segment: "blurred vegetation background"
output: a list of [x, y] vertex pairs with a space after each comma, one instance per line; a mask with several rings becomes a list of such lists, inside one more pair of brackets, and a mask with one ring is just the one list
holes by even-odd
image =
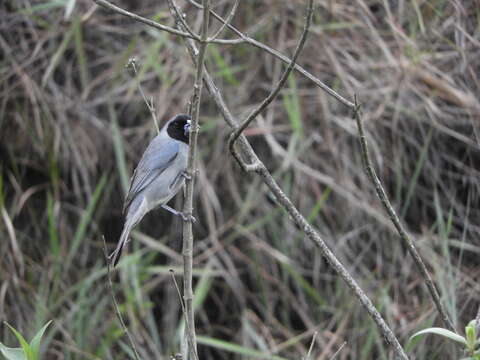
[[[150, 115], [138, 91], [136, 78], [125, 66], [132, 56], [139, 62], [139, 79], [148, 97], [153, 97], [158, 118], [163, 122], [176, 113], [186, 112], [195, 74], [182, 40], [96, 7], [90, 0], [5, 0], [0, 3], [0, 281], [0, 317], [28, 336], [53, 319], [43, 345], [44, 359], [130, 359], [132, 355], [114, 312], [106, 281], [102, 234], [113, 249], [122, 228], [122, 201], [132, 170], [155, 131]], [[480, 81], [480, 1], [365, 0], [347, 1], [317, 0], [311, 32], [298, 63], [350, 100], [356, 93], [361, 101], [372, 157], [397, 211], [413, 237], [441, 293], [443, 301], [459, 329], [475, 316], [479, 307], [480, 199]], [[229, 130], [205, 90], [202, 105], [199, 169], [195, 192], [195, 225], [194, 282], [200, 357], [204, 359], [299, 358], [306, 355], [314, 332], [319, 331], [312, 358], [328, 359], [346, 342], [336, 359], [384, 359], [392, 355], [374, 325], [349, 290], [275, 202], [257, 177], [243, 174], [225, 148]], [[427, 326], [442, 326], [423, 282], [385, 214], [362, 167], [356, 127], [348, 110], [298, 73], [294, 73], [279, 97], [246, 132], [253, 146], [297, 207], [304, 213], [372, 299], [404, 345], [414, 332]], [[129, 255], [124, 257], [114, 284], [120, 307], [143, 359], [163, 359], [179, 351], [181, 308], [168, 268], [173, 268], [181, 282], [181, 221], [158, 209], [147, 216], [133, 235]], [[235, 116], [242, 118], [267, 95], [285, 67], [278, 59], [246, 44], [231, 46], [208, 45], [207, 65]], [[232, 23], [250, 36], [290, 56], [302, 31], [305, 1], [243, 0]], [[459, 358], [460, 351], [440, 339], [428, 336], [408, 352], [415, 359]], [[173, 26], [166, 2], [121, 0], [114, 3], [128, 10]], [[192, 27], [198, 30], [202, 14], [185, 2], [180, 2]], [[226, 16], [233, 1], [213, 0], [215, 10]], [[16, 347], [13, 335], [1, 324], [0, 341]], [[180, 209], [181, 195], [171, 203]], [[212, 19], [212, 32], [220, 24]]]

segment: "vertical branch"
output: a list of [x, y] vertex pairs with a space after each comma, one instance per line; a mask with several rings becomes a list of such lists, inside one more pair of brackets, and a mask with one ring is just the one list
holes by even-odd
[[[210, 0], [203, 0], [203, 19], [196, 72], [195, 82], [193, 92], [191, 103], [192, 120], [189, 138], [189, 148], [185, 198], [184, 203], [183, 211], [189, 220], [183, 223], [183, 248], [184, 270], [184, 297], [186, 312], [186, 319], [185, 336], [191, 340], [187, 342], [187, 349], [184, 354], [184, 359], [191, 359], [196, 357], [197, 352], [193, 303], [192, 273], [193, 261], [193, 233], [192, 228], [193, 196], [195, 172], [195, 164], [199, 126], [200, 103], [203, 84], [203, 74], [205, 53], [207, 42], [210, 8]], [[188, 343], [193, 344], [188, 347]]]

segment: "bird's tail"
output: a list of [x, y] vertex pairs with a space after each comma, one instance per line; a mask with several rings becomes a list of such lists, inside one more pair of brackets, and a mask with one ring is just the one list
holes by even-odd
[[132, 229], [134, 224], [130, 221], [126, 221], [120, 237], [120, 239], [116, 248], [109, 256], [109, 260], [113, 263], [113, 267], [115, 267], [119, 261], [122, 250], [128, 241], [128, 238]]
[[119, 260], [122, 250], [127, 243], [131, 230], [140, 222], [144, 215], [148, 212], [148, 208], [147, 203], [143, 197], [137, 196], [133, 200], [129, 206], [128, 211], [123, 229], [117, 246], [113, 253], [109, 255], [109, 259], [113, 264], [114, 268], [116, 266]]

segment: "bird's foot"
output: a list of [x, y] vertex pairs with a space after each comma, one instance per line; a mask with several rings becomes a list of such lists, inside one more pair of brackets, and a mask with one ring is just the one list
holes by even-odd
[[193, 178], [185, 171], [180, 175], [183, 177], [188, 180], [190, 180]]
[[188, 215], [181, 212], [179, 212], [179, 215], [182, 217], [183, 221], [187, 222], [189, 221], [193, 223], [196, 223], [196, 218], [192, 215]]

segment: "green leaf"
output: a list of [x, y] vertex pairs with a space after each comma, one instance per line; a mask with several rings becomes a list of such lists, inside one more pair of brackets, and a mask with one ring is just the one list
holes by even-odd
[[452, 340], [463, 344], [464, 346], [467, 343], [465, 338], [449, 330], [442, 328], [432, 327], [434, 328], [428, 328], [420, 331], [416, 333], [410, 337], [409, 341], [411, 341], [417, 338], [418, 336], [426, 334], [433, 334], [440, 335]]
[[467, 346], [468, 351], [473, 351], [475, 350], [476, 342], [476, 333], [475, 324], [468, 324], [465, 329], [466, 338]]
[[22, 348], [13, 348], [7, 347], [1, 343], [0, 344], [0, 354], [1, 354], [8, 360], [25, 360], [27, 359], [24, 352]]
[[9, 324], [6, 321], [5, 323], [10, 329], [12, 331], [19, 341], [24, 353], [25, 358], [29, 360], [34, 360], [32, 352], [30, 346], [22, 335], [14, 328]]
[[52, 320], [50, 320], [38, 331], [32, 340], [31, 339], [30, 345], [34, 359], [38, 359], [40, 347], [40, 343], [45, 331], [46, 331], [47, 327], [51, 324]]

